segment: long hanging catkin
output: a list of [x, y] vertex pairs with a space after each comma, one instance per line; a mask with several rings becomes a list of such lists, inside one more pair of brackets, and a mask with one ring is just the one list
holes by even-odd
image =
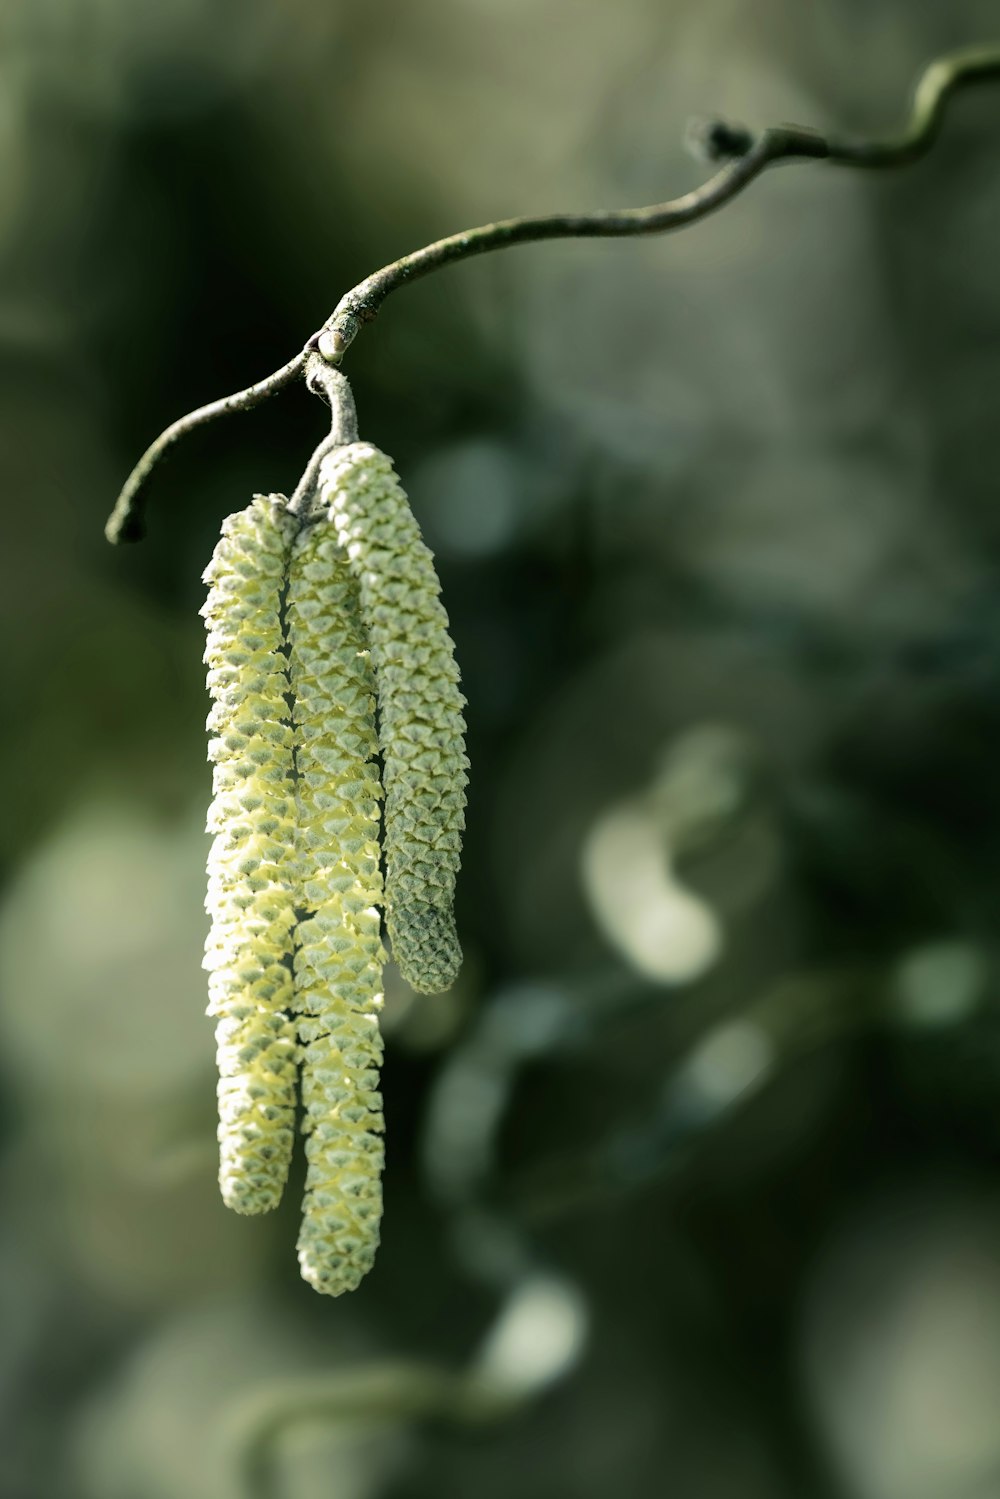
[[433, 992], [448, 988], [458, 973], [462, 956], [454, 924], [453, 897], [461, 853], [467, 765], [459, 675], [434, 563], [388, 457], [369, 444], [354, 442], [330, 451], [320, 469], [319, 490], [357, 580], [362, 620], [368, 633], [377, 687], [385, 788], [386, 913], [394, 956], [404, 977], [418, 991]]
[[333, 1295], [355, 1288], [372, 1263], [378, 1244], [382, 1204], [383, 1120], [378, 1074], [383, 1050], [378, 1026], [383, 958], [378, 907], [382, 898], [378, 836], [381, 790], [376, 762], [374, 683], [357, 607], [357, 590], [331, 525], [322, 520], [305, 526], [294, 546], [289, 573], [287, 612], [296, 742], [301, 903], [306, 913], [298, 928], [295, 970], [308, 1167], [298, 1252], [302, 1274], [316, 1290]]
[[293, 1145], [297, 1050], [290, 1010], [292, 1001], [291, 951], [295, 912], [295, 813], [292, 748], [280, 604], [294, 524], [278, 499], [257, 496], [248, 508], [228, 517], [204, 577], [211, 587], [206, 604], [208, 685], [214, 704], [208, 720], [214, 794], [207, 829], [215, 834], [209, 857], [206, 908], [212, 919], [204, 964], [209, 970], [209, 1013], [215, 1017], [219, 1082], [220, 1186], [225, 1203], [241, 1213], [261, 1213], [277, 1205], [286, 1178]]

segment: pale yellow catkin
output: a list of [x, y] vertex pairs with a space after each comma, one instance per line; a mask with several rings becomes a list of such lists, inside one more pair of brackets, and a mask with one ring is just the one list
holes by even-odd
[[294, 1137], [297, 1049], [293, 1021], [290, 959], [295, 918], [295, 811], [292, 748], [280, 606], [294, 524], [279, 499], [257, 496], [248, 508], [227, 518], [204, 579], [211, 586], [206, 604], [208, 685], [214, 704], [208, 720], [214, 792], [207, 826], [215, 835], [209, 856], [206, 908], [212, 920], [204, 962], [209, 971], [209, 1013], [216, 1018], [221, 1193], [228, 1206], [242, 1213], [260, 1213], [277, 1206], [287, 1175]]
[[357, 441], [334, 450], [323, 461], [319, 480], [320, 494], [357, 581], [362, 621], [367, 631], [378, 694], [379, 728], [386, 798], [384, 828], [386, 871], [385, 907], [393, 954], [406, 981], [421, 992], [447, 989], [458, 974], [462, 957], [454, 922], [453, 904], [464, 823], [466, 773], [464, 699], [434, 563], [388, 457], [371, 445]]
[[296, 743], [301, 919], [297, 932], [295, 1000], [302, 1053], [302, 1097], [308, 1166], [298, 1253], [302, 1275], [316, 1290], [333, 1296], [355, 1288], [372, 1264], [378, 1244], [382, 1206], [383, 1118], [379, 1080], [382, 1046], [378, 1025], [384, 956], [378, 908], [382, 899], [379, 841], [380, 784], [376, 758], [374, 681], [357, 605], [357, 588], [331, 525], [321, 519], [304, 527], [293, 548], [288, 579], [287, 618]]

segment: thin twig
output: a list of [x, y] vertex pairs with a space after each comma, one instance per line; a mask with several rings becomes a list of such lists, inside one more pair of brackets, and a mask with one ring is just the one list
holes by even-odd
[[697, 221], [731, 200], [770, 164], [795, 157], [821, 159], [828, 155], [828, 144], [820, 134], [796, 127], [769, 128], [753, 140], [745, 154], [728, 163], [701, 187], [668, 202], [644, 208], [504, 220], [443, 238], [386, 266], [357, 285], [343, 297], [326, 324], [310, 341], [329, 362], [337, 364], [363, 325], [374, 319], [386, 297], [400, 286], [446, 265], [512, 245], [549, 239], [636, 235], [666, 232]]
[[303, 522], [309, 522], [315, 500], [320, 468], [325, 457], [340, 446], [357, 441], [358, 435], [356, 407], [348, 380], [341, 371], [328, 363], [316, 351], [307, 355], [305, 381], [308, 389], [322, 398], [331, 407], [331, 429], [314, 451], [288, 505], [289, 512], [300, 517]]
[[166, 428], [146, 450], [128, 477], [105, 527], [106, 538], [113, 544], [141, 540], [144, 534], [144, 501], [140, 501], [140, 495], [153, 470], [177, 441], [197, 428], [227, 414], [252, 410], [303, 374], [306, 364], [307, 352], [303, 351], [275, 372], [247, 388], [201, 407], [180, 418]]
[[930, 64], [917, 83], [909, 124], [899, 136], [883, 140], [853, 142], [832, 140], [811, 129], [794, 126], [770, 127], [757, 135], [720, 121], [707, 126], [708, 153], [715, 159], [732, 158], [713, 178], [692, 192], [662, 204], [628, 210], [505, 220], [442, 239], [377, 271], [346, 294], [313, 342], [329, 362], [337, 363], [363, 324], [375, 317], [383, 301], [394, 289], [443, 265], [514, 244], [556, 238], [636, 235], [669, 232], [704, 218], [733, 199], [765, 169], [783, 160], [822, 159], [841, 165], [870, 168], [906, 164], [927, 152], [939, 133], [948, 97], [965, 84], [1000, 77], [1000, 45], [963, 50]]
[[105, 530], [110, 542], [136, 540], [143, 534], [139, 494], [160, 458], [185, 433], [226, 413], [251, 409], [305, 372], [307, 355], [317, 353], [331, 365], [337, 365], [363, 325], [374, 319], [386, 297], [395, 289], [445, 265], [516, 244], [549, 239], [665, 233], [695, 223], [731, 201], [765, 170], [779, 162], [809, 159], [862, 168], [901, 166], [924, 156], [938, 137], [948, 101], [963, 86], [1000, 78], [1000, 43], [963, 50], [930, 63], [916, 85], [909, 122], [900, 134], [879, 140], [841, 141], [803, 127], [778, 125], [757, 134], [723, 121], [711, 121], [698, 127], [697, 142], [704, 155], [725, 164], [701, 187], [668, 202], [636, 209], [503, 220], [444, 238], [382, 268], [347, 292], [323, 327], [309, 339], [302, 354], [256, 385], [199, 409], [171, 424], [144, 454], [129, 477]]
[[1000, 78], [1000, 43], [978, 45], [946, 55], [930, 63], [919, 78], [914, 91], [910, 120], [898, 136], [879, 141], [831, 141], [830, 160], [841, 165], [878, 168], [905, 165], [917, 160], [929, 151], [939, 136], [948, 100], [960, 89], [981, 82], [990, 82]]

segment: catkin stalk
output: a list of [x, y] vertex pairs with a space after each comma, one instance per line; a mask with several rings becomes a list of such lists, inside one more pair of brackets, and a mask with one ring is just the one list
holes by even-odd
[[277, 499], [257, 496], [248, 508], [227, 518], [204, 579], [211, 586], [206, 604], [208, 685], [214, 703], [208, 721], [214, 792], [206, 826], [215, 835], [209, 856], [206, 908], [212, 920], [203, 964], [209, 971], [209, 1013], [216, 1018], [221, 1193], [227, 1205], [242, 1213], [260, 1213], [277, 1206], [287, 1176], [294, 1136], [297, 1047], [290, 1012], [293, 991], [290, 959], [295, 918], [295, 809], [287, 674], [280, 615], [280, 599], [294, 525]]
[[335, 449], [324, 459], [319, 476], [320, 494], [357, 581], [361, 618], [368, 635], [377, 688], [385, 791], [384, 845], [386, 864], [385, 906], [394, 957], [407, 981], [420, 992], [434, 992], [448, 988], [457, 976], [462, 957], [454, 922], [453, 903], [464, 822], [466, 773], [464, 699], [434, 563], [388, 457], [369, 444], [356, 442]]
[[384, 955], [380, 933], [379, 783], [373, 678], [357, 605], [357, 590], [331, 525], [322, 520], [305, 526], [294, 544], [289, 572], [287, 614], [296, 739], [301, 919], [295, 961], [296, 1005], [302, 1054], [302, 1097], [308, 1166], [298, 1251], [302, 1275], [316, 1290], [333, 1295], [355, 1288], [372, 1263], [378, 1245], [382, 1203], [383, 1119], [379, 1080], [382, 1046], [378, 1025]]

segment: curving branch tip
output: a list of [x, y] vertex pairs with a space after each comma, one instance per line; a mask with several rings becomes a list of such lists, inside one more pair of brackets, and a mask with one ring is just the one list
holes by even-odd
[[104, 533], [108, 542], [114, 545], [135, 543], [145, 538], [146, 530], [144, 519], [130, 496], [123, 489], [115, 508], [105, 524]]
[[[926, 66], [913, 87], [910, 118], [899, 135], [873, 140], [825, 139], [826, 150], [820, 153], [835, 164], [863, 167], [900, 166], [925, 154], [937, 140], [950, 96], [975, 83], [1000, 81], [1000, 42], [966, 48], [938, 58]], [[720, 118], [697, 117], [689, 122], [685, 139], [689, 151], [699, 159], [712, 163], [736, 159], [749, 154], [759, 136], [744, 126]], [[789, 127], [798, 133], [800, 127]]]

